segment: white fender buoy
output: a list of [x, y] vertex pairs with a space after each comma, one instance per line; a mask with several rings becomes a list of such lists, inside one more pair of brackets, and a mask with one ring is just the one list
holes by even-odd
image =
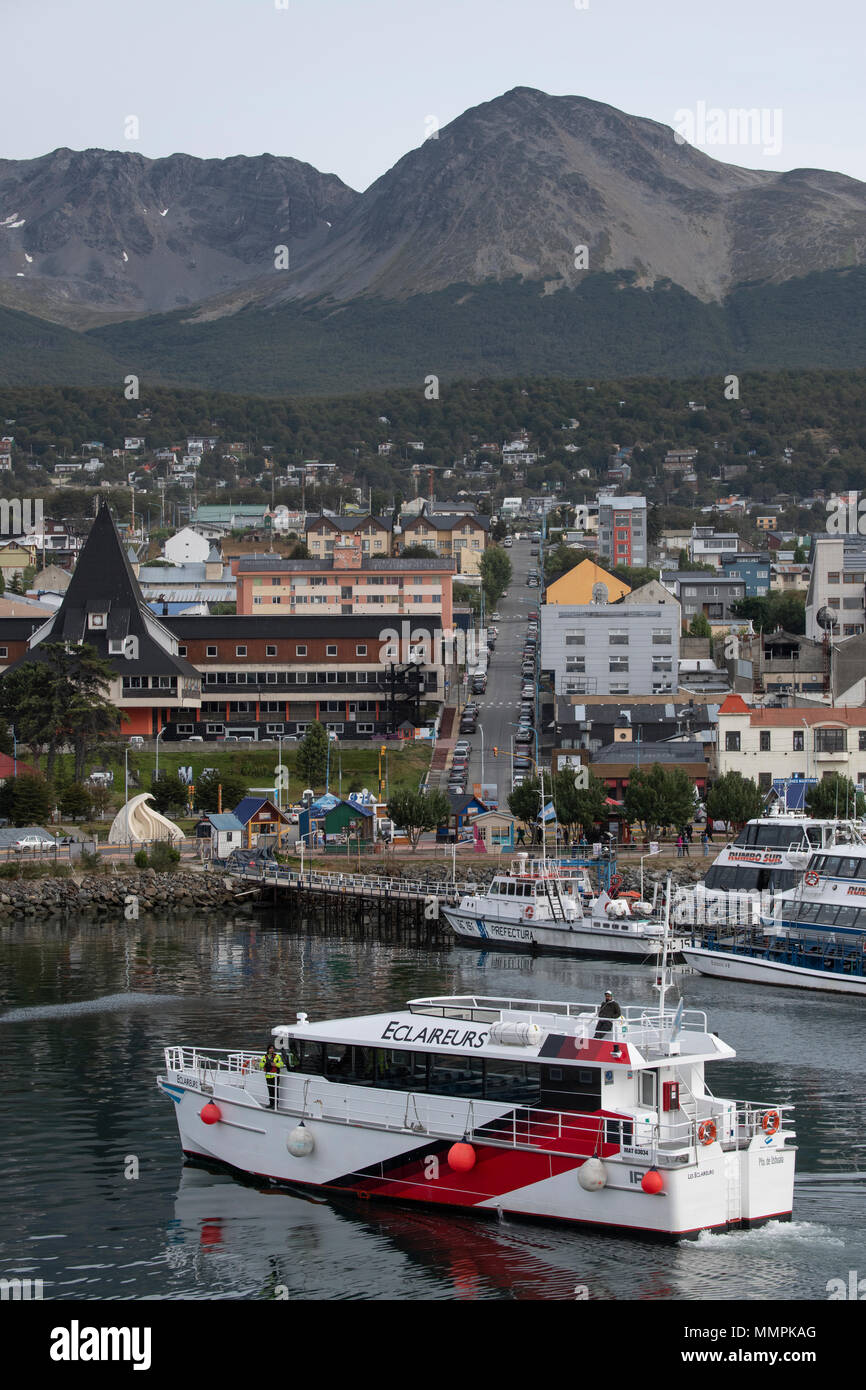
[[313, 1152], [315, 1145], [314, 1135], [305, 1125], [302, 1120], [297, 1127], [291, 1131], [287, 1138], [286, 1145], [290, 1155], [297, 1158], [307, 1157]]
[[600, 1191], [607, 1183], [607, 1173], [605, 1165], [596, 1155], [587, 1159], [578, 1172], [578, 1181], [582, 1188], [589, 1192]]

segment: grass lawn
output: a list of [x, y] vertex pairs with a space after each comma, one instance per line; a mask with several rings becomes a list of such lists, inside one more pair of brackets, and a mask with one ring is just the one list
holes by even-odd
[[[432, 745], [428, 742], [400, 744], [332, 745], [329, 784], [332, 793], [346, 795], [353, 786], [377, 790], [379, 747], [388, 747], [382, 765], [390, 792], [405, 788], [417, 788], [430, 763]], [[177, 773], [180, 766], [191, 767], [194, 784], [205, 769], [212, 768], [223, 774], [230, 772], [242, 777], [251, 788], [273, 788], [279, 748], [249, 746], [230, 750], [214, 745], [203, 745], [194, 750], [177, 751], [169, 744], [159, 749], [159, 773]], [[124, 789], [124, 766], [123, 745], [106, 743], [88, 765], [88, 773], [96, 768], [114, 771], [114, 783], [111, 789], [115, 805], [122, 805]], [[149, 787], [156, 760], [153, 751], [129, 751], [130, 794]], [[296, 768], [297, 746], [283, 743], [283, 762], [289, 773], [288, 800], [296, 803], [309, 784]], [[58, 761], [67, 777], [72, 775], [72, 755], [61, 755]], [[312, 789], [317, 793], [326, 790], [323, 780]]]

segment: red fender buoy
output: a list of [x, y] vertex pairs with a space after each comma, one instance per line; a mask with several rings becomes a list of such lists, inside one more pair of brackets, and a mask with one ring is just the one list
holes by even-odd
[[476, 1152], [472, 1145], [464, 1141], [452, 1145], [448, 1152], [447, 1159], [449, 1166], [457, 1172], [470, 1172], [476, 1163]]
[[211, 1125], [219, 1122], [222, 1118], [222, 1114], [220, 1109], [214, 1102], [208, 1101], [200, 1112], [200, 1118], [204, 1124]]
[[664, 1186], [661, 1174], [655, 1169], [651, 1169], [643, 1175], [641, 1183], [642, 1190], [647, 1194], [654, 1195], [662, 1191]]

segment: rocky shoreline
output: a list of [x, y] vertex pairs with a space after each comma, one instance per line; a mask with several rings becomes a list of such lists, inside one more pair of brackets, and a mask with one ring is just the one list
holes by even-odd
[[237, 907], [236, 895], [245, 887], [240, 883], [236, 889], [227, 888], [222, 875], [217, 873], [157, 873], [151, 869], [140, 872], [58, 879], [50, 878], [3, 880], [0, 886], [0, 920], [12, 917], [75, 916], [108, 915], [134, 921], [136, 916], [156, 911], [173, 915], [188, 915], [217, 908]]

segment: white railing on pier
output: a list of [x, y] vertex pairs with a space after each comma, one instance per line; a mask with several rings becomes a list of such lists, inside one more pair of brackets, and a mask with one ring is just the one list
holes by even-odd
[[265, 885], [279, 885], [301, 889], [307, 887], [340, 893], [377, 894], [392, 896], [400, 894], [415, 897], [435, 896], [452, 899], [483, 891], [483, 886], [473, 881], [456, 883], [449, 881], [422, 879], [407, 879], [402, 877], [305, 870], [303, 874], [298, 870], [291, 870], [279, 865], [267, 865], [254, 870], [244, 869], [226, 871], [232, 877]]

